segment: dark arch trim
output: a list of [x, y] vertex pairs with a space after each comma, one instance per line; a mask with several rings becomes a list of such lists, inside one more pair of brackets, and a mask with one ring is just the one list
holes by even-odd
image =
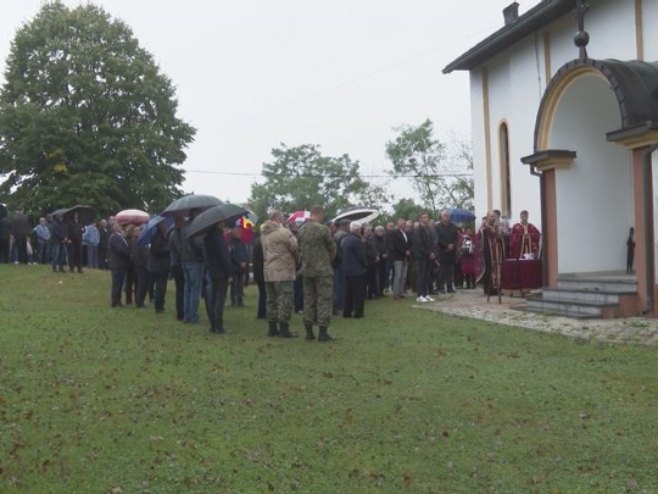
[[574, 60], [561, 67], [556, 73], [547, 87], [541, 102], [536, 119], [534, 139], [534, 146], [535, 152], [539, 152], [538, 143], [540, 130], [547, 104], [553, 97], [553, 92], [560, 86], [563, 79], [572, 71], [579, 68], [591, 67], [600, 73], [609, 83], [618, 103], [621, 116], [621, 125], [619, 132], [648, 123], [658, 123], [658, 62], [651, 63], [639, 61], [597, 60]]

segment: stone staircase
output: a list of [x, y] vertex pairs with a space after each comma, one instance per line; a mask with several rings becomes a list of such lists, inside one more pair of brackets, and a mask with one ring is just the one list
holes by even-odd
[[638, 315], [639, 310], [638, 305], [637, 282], [635, 276], [618, 273], [604, 273], [602, 274], [581, 274], [559, 275], [558, 279], [557, 288], [543, 288], [541, 294], [534, 294], [527, 297], [525, 309], [529, 311], [581, 319], [629, 317]]

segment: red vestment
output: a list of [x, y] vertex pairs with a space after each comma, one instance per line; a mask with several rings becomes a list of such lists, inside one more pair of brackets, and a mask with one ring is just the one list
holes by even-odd
[[539, 250], [539, 243], [541, 235], [538, 229], [532, 223], [517, 223], [512, 228], [509, 241], [510, 250], [509, 255], [511, 258], [518, 259], [523, 258], [524, 254], [531, 253], [538, 256]]

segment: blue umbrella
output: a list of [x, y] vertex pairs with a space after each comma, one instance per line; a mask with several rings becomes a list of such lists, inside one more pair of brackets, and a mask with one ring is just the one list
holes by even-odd
[[466, 223], [473, 222], [476, 218], [473, 213], [465, 209], [456, 208], [450, 211], [451, 217], [451, 222], [458, 223]]
[[170, 217], [166, 217], [158, 215], [150, 219], [148, 223], [144, 226], [138, 238], [138, 243], [143, 246], [144, 245], [148, 245], [151, 241], [156, 231], [159, 224], [164, 221], [168, 229], [173, 225], [174, 219]]

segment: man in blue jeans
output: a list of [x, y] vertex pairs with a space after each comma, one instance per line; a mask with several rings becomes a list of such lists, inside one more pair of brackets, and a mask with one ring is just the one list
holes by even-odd
[[182, 229], [182, 237], [180, 253], [181, 260], [184, 276], [184, 314], [183, 321], [187, 323], [199, 323], [198, 307], [201, 295], [203, 270], [203, 239], [199, 236], [188, 237], [187, 233], [193, 220], [199, 213], [200, 209], [193, 209], [190, 213], [189, 219]]

